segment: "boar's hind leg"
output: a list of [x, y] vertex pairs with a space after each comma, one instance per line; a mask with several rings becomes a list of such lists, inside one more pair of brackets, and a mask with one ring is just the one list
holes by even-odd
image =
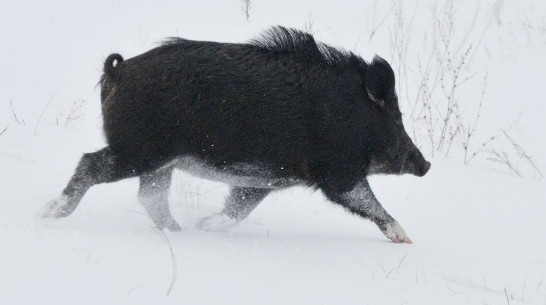
[[272, 189], [267, 189], [247, 187], [232, 187], [230, 194], [226, 201], [224, 210], [220, 213], [206, 218], [197, 224], [198, 228], [209, 231], [223, 231], [233, 226], [238, 222], [244, 220], [257, 206], [267, 195]]
[[338, 195], [330, 195], [326, 192], [327, 196], [336, 203], [340, 204], [352, 212], [361, 216], [374, 222], [386, 236], [394, 242], [399, 243], [413, 243], [407, 235], [405, 231], [398, 223], [382, 206], [376, 198], [372, 191], [368, 182], [365, 179], [360, 182], [351, 190]]
[[91, 186], [101, 183], [112, 182], [138, 175], [128, 164], [119, 162], [120, 158], [108, 147], [96, 152], [84, 154], [81, 158], [74, 174], [66, 187], [58, 198], [47, 203], [41, 213], [43, 217], [64, 217], [69, 215], [75, 210], [83, 196]]
[[172, 216], [169, 208], [168, 201], [169, 188], [171, 183], [173, 168], [163, 168], [153, 172], [144, 174], [140, 176], [139, 199], [140, 203], [143, 205], [147, 212], [158, 228], [162, 229], [166, 228], [172, 231], [179, 231], [180, 227], [179, 226]]
[[226, 199], [225, 207], [222, 213], [238, 221], [244, 220], [257, 206], [267, 195], [272, 189], [257, 188], [245, 187], [232, 187], [231, 189], [230, 196]]

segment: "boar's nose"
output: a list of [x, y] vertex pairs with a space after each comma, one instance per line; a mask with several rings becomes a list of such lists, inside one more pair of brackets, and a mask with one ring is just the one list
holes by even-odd
[[421, 177], [427, 174], [427, 173], [431, 167], [431, 163], [429, 161], [425, 161], [423, 165], [422, 166], [422, 167], [418, 176]]

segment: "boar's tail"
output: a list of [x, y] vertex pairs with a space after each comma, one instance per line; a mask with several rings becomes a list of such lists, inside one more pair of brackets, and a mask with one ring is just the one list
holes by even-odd
[[[123, 57], [119, 54], [115, 53], [108, 56], [104, 63], [104, 67], [103, 69], [105, 74], [109, 76], [113, 76], [116, 70], [117, 65], [118, 65], [123, 62]], [[114, 62], [116, 62], [116, 64], [114, 67]]]
[[[101, 85], [101, 103], [105, 103], [108, 95], [111, 91], [112, 87], [112, 83], [111, 83], [120, 63], [124, 62], [123, 61], [123, 57], [119, 54], [115, 53], [108, 56], [104, 63], [104, 73], [101, 77], [99, 82], [96, 86]], [[117, 64], [114, 66], [114, 62]]]

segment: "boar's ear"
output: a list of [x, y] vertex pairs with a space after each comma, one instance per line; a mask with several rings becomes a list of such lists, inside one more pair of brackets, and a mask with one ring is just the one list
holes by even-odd
[[370, 99], [381, 107], [384, 107], [386, 102], [388, 102], [389, 98], [394, 95], [395, 87], [395, 80], [394, 73], [390, 65], [382, 58], [376, 55], [370, 65], [368, 65], [364, 83], [369, 97]]

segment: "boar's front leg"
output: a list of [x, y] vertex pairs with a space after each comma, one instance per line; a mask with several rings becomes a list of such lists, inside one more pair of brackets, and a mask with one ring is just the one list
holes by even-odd
[[138, 195], [140, 203], [142, 204], [151, 218], [159, 229], [167, 228], [171, 231], [179, 231], [181, 228], [173, 218], [169, 208], [168, 199], [169, 189], [171, 184], [173, 167], [163, 168], [140, 176], [140, 183]]
[[397, 243], [413, 243], [407, 235], [405, 231], [398, 223], [381, 205], [373, 193], [367, 180], [364, 179], [356, 184], [353, 189], [339, 194], [335, 192], [325, 192], [328, 197], [333, 201], [343, 206], [353, 213], [354, 213], [372, 221], [379, 227], [386, 237]]

